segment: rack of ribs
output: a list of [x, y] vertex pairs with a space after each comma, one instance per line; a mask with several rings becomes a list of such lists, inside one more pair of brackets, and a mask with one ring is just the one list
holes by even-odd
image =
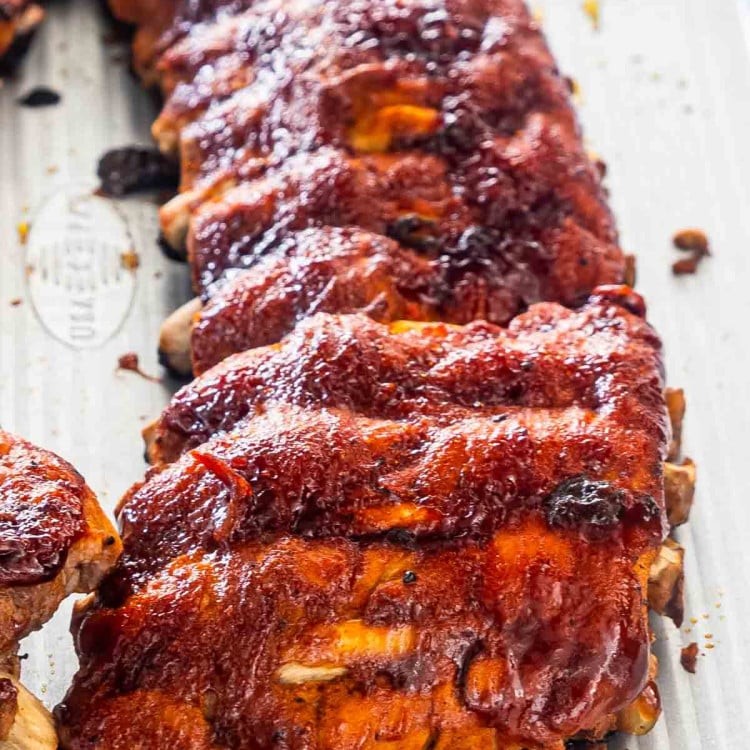
[[39, 702], [18, 683], [19, 669], [18, 642], [50, 618], [64, 598], [73, 593], [87, 593], [93, 590], [114, 563], [121, 549], [120, 539], [80, 475], [64, 460], [0, 429], [0, 745], [27, 750], [55, 750], [58, 740], [51, 719]]
[[181, 158], [182, 192], [160, 212], [165, 238], [187, 251], [198, 299], [165, 325], [161, 344], [168, 362], [196, 374], [146, 432], [151, 471], [122, 498], [118, 511], [125, 552], [73, 623], [80, 669], [57, 714], [63, 748], [211, 750], [562, 750], [569, 741], [597, 741], [616, 729], [643, 735], [660, 715], [648, 608], [681, 619], [681, 549], [667, 538], [671, 526], [684, 521], [692, 498], [693, 466], [674, 464], [683, 405], [677, 391], [665, 398], [660, 340], [645, 319], [645, 302], [624, 283], [628, 271], [597, 169], [583, 150], [567, 88], [534, 21], [519, 0], [198, 1], [113, 0], [114, 12], [137, 25], [134, 60], [145, 81], [161, 86], [166, 104], [153, 129], [162, 149]]

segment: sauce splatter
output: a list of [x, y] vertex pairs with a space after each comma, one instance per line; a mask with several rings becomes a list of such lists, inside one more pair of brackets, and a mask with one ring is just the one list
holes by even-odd
[[149, 375], [143, 371], [140, 367], [138, 354], [134, 352], [129, 352], [122, 355], [118, 358], [118, 363], [117, 370], [124, 370], [134, 372], [147, 380], [154, 382], [161, 382], [160, 378]]
[[130, 271], [134, 271], [140, 266], [140, 256], [133, 250], [128, 250], [120, 255], [121, 266], [125, 269]]
[[600, 11], [600, 5], [599, 0], [584, 0], [582, 7], [584, 12], [589, 18], [594, 29], [598, 31], [600, 27], [600, 22], [601, 18]]
[[696, 642], [692, 642], [681, 650], [681, 655], [680, 659], [682, 667], [690, 674], [695, 674], [698, 654], [698, 645]]
[[149, 147], [128, 146], [107, 151], [100, 159], [97, 170], [97, 174], [101, 182], [99, 194], [114, 197], [120, 197], [135, 192], [157, 188], [170, 188], [176, 190], [178, 179], [178, 168], [176, 163], [168, 159], [157, 150]]
[[711, 255], [710, 244], [707, 235], [700, 229], [685, 229], [677, 232], [673, 237], [673, 244], [675, 248], [683, 252], [689, 253], [688, 257], [682, 258], [673, 263], [672, 268], [673, 275], [695, 274], [702, 259]]

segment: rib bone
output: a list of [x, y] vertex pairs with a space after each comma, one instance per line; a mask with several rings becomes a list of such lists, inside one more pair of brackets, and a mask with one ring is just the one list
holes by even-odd
[[694, 498], [696, 478], [696, 468], [694, 463], [690, 458], [685, 458], [680, 465], [665, 461], [664, 468], [665, 496], [668, 519], [672, 527], [680, 526], [688, 521]]
[[200, 298], [194, 298], [180, 307], [167, 318], [162, 325], [159, 340], [159, 357], [163, 365], [177, 374], [188, 376], [192, 373], [192, 367], [190, 355], [190, 335], [194, 319], [201, 309], [202, 305]]
[[649, 572], [648, 600], [650, 608], [658, 614], [670, 617], [678, 628], [682, 625], [684, 614], [684, 549], [672, 539], [668, 538], [660, 550]]

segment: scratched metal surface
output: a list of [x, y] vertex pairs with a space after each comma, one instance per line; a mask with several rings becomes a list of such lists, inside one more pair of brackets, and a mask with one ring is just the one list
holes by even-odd
[[[750, 652], [745, 624], [750, 622], [750, 473], [746, 473], [750, 409], [746, 388], [750, 366], [750, 298], [746, 281], [750, 276], [750, 9], [744, 0], [602, 0], [601, 28], [595, 32], [577, 0], [548, 0], [536, 4], [563, 70], [579, 81], [581, 114], [590, 147], [605, 158], [624, 245], [638, 256], [638, 287], [648, 298], [650, 317], [666, 341], [669, 381], [686, 388], [690, 399], [684, 449], [700, 464], [698, 500], [691, 523], [677, 534], [687, 549], [687, 596], [688, 634], [660, 621], [656, 626], [665, 712], [653, 734], [641, 739], [624, 738], [612, 744], [620, 750], [725, 750], [744, 746], [750, 715]], [[145, 198], [111, 206], [79, 203], [93, 177], [97, 157], [108, 147], [147, 140], [154, 105], [127, 73], [120, 49], [104, 42], [106, 25], [93, 2], [56, 3], [17, 80], [0, 88], [0, 423], [70, 459], [83, 472], [109, 511], [122, 491], [143, 473], [139, 429], [167, 400], [171, 387], [115, 370], [119, 354], [136, 351], [146, 372], [159, 373], [153, 344], [161, 318], [187, 296], [187, 269], [166, 259], [157, 251], [155, 205]], [[76, 666], [67, 629], [69, 604], [39, 633], [26, 641], [25, 681], [51, 706], [59, 699]], [[675, 257], [669, 239], [674, 230], [694, 225], [707, 230], [715, 252], [694, 277], [673, 278], [669, 268]], [[64, 92], [62, 105], [48, 109], [24, 110], [14, 102], [20, 93], [41, 82]], [[696, 675], [690, 676], [679, 667], [679, 648], [693, 639], [702, 646]], [[116, 260], [131, 245], [142, 261], [134, 273], [119, 269]], [[27, 220], [33, 225], [28, 244], [20, 244], [16, 227]], [[50, 195], [59, 221], [50, 218]]]

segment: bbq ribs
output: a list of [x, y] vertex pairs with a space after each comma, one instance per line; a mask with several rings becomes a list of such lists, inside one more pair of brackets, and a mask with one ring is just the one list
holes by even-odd
[[152, 469], [122, 500], [118, 512], [124, 555], [73, 623], [80, 669], [57, 714], [63, 747], [75, 750], [142, 748], [274, 750], [561, 750], [569, 740], [599, 740], [615, 729], [645, 734], [660, 715], [647, 609], [681, 617], [681, 550], [666, 539], [670, 525], [684, 520], [692, 497], [690, 467], [667, 464], [671, 439], [659, 339], [646, 322], [644, 301], [623, 284], [627, 270], [597, 168], [583, 150], [568, 91], [536, 25], [520, 0], [255, 0], [112, 0], [115, 13], [137, 25], [134, 62], [146, 81], [161, 86], [166, 103], [153, 131], [162, 149], [181, 159], [181, 193], [160, 212], [164, 236], [176, 247], [186, 246], [198, 298], [165, 325], [161, 340], [166, 360], [198, 373], [146, 432]]
[[[230, 353], [276, 341], [299, 320], [315, 312], [363, 312], [384, 323], [403, 317], [463, 324], [479, 318], [503, 325], [534, 301], [551, 300], [578, 305], [596, 285], [623, 282], [626, 267], [596, 165], [585, 155], [565, 80], [560, 75], [539, 30], [520, 0], [452, 0], [292, 2], [287, 1], [159, 3], [119, 0], [112, 5], [123, 18], [139, 23], [135, 59], [146, 80], [160, 84], [166, 103], [153, 131], [164, 151], [180, 156], [182, 171], [181, 193], [161, 210], [164, 235], [174, 246], [188, 245], [195, 288], [205, 306], [192, 333], [195, 370], [201, 372]], [[166, 361], [181, 369], [188, 368], [191, 315], [181, 315], [178, 332], [168, 325], [161, 342]]]
[[93, 494], [73, 467], [58, 457], [10, 434], [0, 430], [0, 744], [6, 739], [12, 747], [33, 748], [56, 748], [57, 739], [44, 709], [17, 682], [19, 667], [17, 653], [19, 641], [50, 618], [62, 600], [72, 593], [89, 593], [114, 563], [121, 549], [119, 538], [100, 508]]
[[577, 312], [549, 303], [534, 305], [504, 329], [478, 322], [465, 327], [397, 323], [387, 327], [362, 316], [315, 316], [279, 344], [233, 356], [181, 390], [156, 427], [160, 465], [125, 497], [118, 512], [126, 551], [75, 628], [81, 668], [58, 714], [65, 748], [221, 748], [559, 748], [570, 737], [599, 737], [616, 728], [645, 732], [658, 716], [645, 602], [648, 574], [667, 530], [662, 471], [670, 433], [663, 399], [659, 340], [643, 318], [641, 298], [624, 288], [602, 288]]

